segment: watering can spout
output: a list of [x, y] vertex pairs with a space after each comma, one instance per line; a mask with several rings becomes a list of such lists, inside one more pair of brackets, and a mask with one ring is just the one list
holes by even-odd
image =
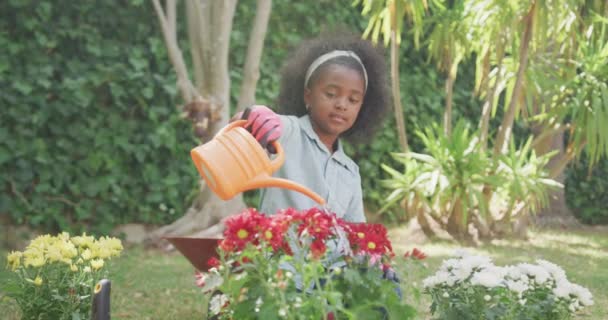
[[321, 206], [325, 206], [326, 202], [325, 199], [313, 191], [302, 185], [296, 183], [292, 181], [285, 179], [269, 177], [261, 176], [250, 181], [247, 187], [248, 190], [261, 188], [265, 188], [274, 187], [292, 190], [303, 194], [310, 198]]

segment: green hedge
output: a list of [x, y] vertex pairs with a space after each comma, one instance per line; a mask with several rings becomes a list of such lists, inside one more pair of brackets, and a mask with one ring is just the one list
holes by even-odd
[[579, 161], [569, 166], [566, 172], [565, 192], [566, 196], [566, 202], [573, 213], [581, 222], [588, 224], [608, 224], [608, 179], [608, 159], [603, 159], [589, 171], [588, 162], [584, 158]]
[[[95, 233], [107, 233], [115, 224], [131, 222], [160, 224], [170, 222], [182, 215], [195, 193], [198, 178], [188, 156], [190, 148], [198, 143], [193, 137], [189, 123], [179, 118], [176, 106], [179, 102], [176, 92], [174, 72], [170, 65], [152, 4], [142, 0], [115, 2], [89, 2], [12, 0], [0, 2], [0, 88], [0, 189], [0, 213], [9, 215], [14, 224], [25, 224], [48, 231], [66, 230], [76, 232], [84, 230]], [[258, 93], [259, 102], [272, 105], [278, 89], [278, 71], [286, 54], [302, 39], [338, 24], [346, 24], [361, 30], [365, 26], [357, 8], [331, 1], [315, 3], [295, 3], [288, 1], [275, 1], [266, 40]], [[254, 3], [242, 3], [238, 5], [231, 39], [231, 55], [232, 101], [236, 102], [249, 32], [255, 11]], [[187, 43], [182, 43], [184, 52], [188, 52]]]
[[175, 82], [158, 29], [153, 10], [142, 5], [127, 5], [123, 2], [28, 1], [16, 0], [1, 2], [0, 37], [0, 88], [0, 165], [1, 177], [0, 212], [8, 212], [16, 224], [27, 224], [47, 230], [75, 230], [90, 228], [94, 231], [105, 232], [115, 224], [133, 221], [148, 223], [166, 223], [184, 211], [188, 194], [194, 190], [197, 181], [188, 158], [183, 156], [195, 142], [189, 124], [179, 119], [175, 107]]

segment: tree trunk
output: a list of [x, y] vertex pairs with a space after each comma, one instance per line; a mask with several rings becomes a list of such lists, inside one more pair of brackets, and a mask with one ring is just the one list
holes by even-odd
[[210, 189], [203, 186], [199, 194], [191, 206], [182, 217], [171, 224], [158, 228], [149, 235], [146, 240], [146, 245], [160, 246], [166, 244], [160, 240], [165, 236], [178, 236], [201, 237], [207, 237], [212, 238], [221, 236], [224, 229], [223, 220], [229, 215], [238, 213], [246, 208], [241, 195], [238, 195], [232, 199], [227, 201], [222, 200], [215, 195]]
[[395, 118], [397, 125], [398, 135], [402, 151], [406, 153], [409, 149], [406, 132], [406, 127], [404, 119], [404, 110], [401, 102], [399, 76], [399, 56], [398, 52], [399, 46], [396, 34], [397, 30], [396, 21], [396, 14], [395, 1], [393, 1], [390, 8], [391, 10], [391, 85], [393, 98]]
[[261, 58], [264, 42], [266, 32], [272, 4], [271, 0], [257, 0], [257, 10], [253, 27], [249, 40], [247, 55], [244, 67], [243, 76], [237, 108], [240, 110], [255, 103], [255, 91], [260, 74], [259, 69], [259, 65]]
[[[214, 1], [216, 0], [186, 1], [185, 13], [188, 25], [188, 35], [190, 40], [193, 71], [196, 84], [191, 83], [184, 59], [178, 44], [175, 22], [175, 0], [166, 0], [166, 15], [158, 0], [153, 0], [154, 6], [160, 21], [167, 48], [178, 78], [178, 85], [186, 106], [196, 104], [199, 99], [212, 107], [210, 119], [214, 119], [207, 128], [211, 136], [228, 123], [229, 115], [230, 85], [228, 57], [230, 35], [237, 0]], [[194, 202], [184, 215], [172, 224], [160, 228], [151, 233], [146, 240], [147, 245], [158, 244], [163, 235], [209, 237], [220, 235], [223, 229], [222, 221], [228, 216], [237, 213], [246, 207], [241, 194], [228, 201], [221, 200], [202, 182], [200, 191]], [[254, 29], [255, 33], [251, 42], [248, 55], [249, 72], [253, 72], [255, 80], [257, 72], [250, 69], [258, 67], [270, 8], [270, 0], [260, 0]], [[256, 81], [250, 82], [246, 86], [255, 88]]]
[[446, 95], [445, 107], [443, 120], [444, 129], [444, 133], [446, 137], [450, 136], [452, 127], [452, 111], [453, 89], [455, 78], [454, 74], [451, 72], [452, 66], [450, 65], [445, 85]]
[[467, 223], [464, 218], [464, 212], [463, 212], [460, 198], [456, 198], [455, 202], [451, 211], [451, 214], [448, 219], [447, 230], [449, 234], [460, 241], [467, 239]]
[[502, 64], [504, 56], [504, 46], [501, 41], [497, 46], [496, 52], [497, 58], [497, 63], [495, 68], [496, 72], [495, 81], [493, 86], [490, 86], [489, 76], [485, 81], [486, 97], [482, 109], [482, 113], [479, 126], [480, 130], [480, 145], [483, 150], [487, 150], [487, 143], [489, 132], [489, 124], [491, 113], [497, 93], [500, 92], [499, 85], [501, 80]]
[[[565, 180], [563, 170], [555, 171], [563, 167], [564, 159], [570, 158], [566, 152], [564, 145], [564, 134], [562, 130], [555, 131], [551, 134], [545, 134], [543, 138], [543, 133], [551, 129], [545, 126], [536, 126], [531, 129], [536, 136], [541, 137], [535, 145], [534, 148], [537, 155], [542, 155], [553, 150], [558, 150], [558, 154], [552, 157], [545, 168], [554, 174], [553, 179], [563, 184]], [[537, 224], [545, 226], [548, 225], [565, 225], [577, 224], [575, 219], [566, 204], [565, 199], [565, 190], [562, 188], [550, 191], [549, 196], [549, 202], [547, 207], [538, 212], [535, 220]]]
[[511, 97], [511, 99], [498, 132], [494, 148], [494, 154], [500, 154], [505, 152], [508, 147], [509, 142], [512, 132], [513, 123], [516, 115], [520, 108], [520, 100], [523, 89], [523, 84], [528, 62], [529, 50], [530, 44], [532, 37], [534, 22], [534, 15], [537, 5], [534, 1], [525, 19], [525, 28], [524, 33], [521, 39], [519, 55], [519, 64], [514, 87]]

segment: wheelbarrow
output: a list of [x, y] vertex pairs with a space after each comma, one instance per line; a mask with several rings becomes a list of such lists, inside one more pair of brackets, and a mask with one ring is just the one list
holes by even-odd
[[207, 263], [210, 258], [214, 257], [218, 258], [217, 250], [219, 243], [222, 239], [220, 238], [205, 238], [183, 237], [173, 237], [169, 236], [162, 238], [168, 241], [198, 270], [203, 272], [208, 271], [210, 267]]

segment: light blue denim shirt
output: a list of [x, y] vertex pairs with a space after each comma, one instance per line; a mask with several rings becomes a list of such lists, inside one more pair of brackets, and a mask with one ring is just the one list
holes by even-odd
[[[283, 165], [273, 176], [290, 180], [311, 189], [325, 199], [331, 212], [335, 212], [337, 216], [351, 222], [365, 222], [362, 197], [361, 180], [358, 166], [344, 153], [342, 145], [339, 141], [337, 150], [332, 154], [314, 131], [309, 116], [298, 117], [292, 116], [281, 116], [283, 127], [283, 132], [279, 140], [284, 150], [285, 156], [285, 161]], [[265, 188], [261, 193], [260, 211], [267, 214], [275, 214], [277, 210], [292, 207], [299, 210], [305, 210], [319, 205], [303, 194], [286, 189], [276, 188]]]

